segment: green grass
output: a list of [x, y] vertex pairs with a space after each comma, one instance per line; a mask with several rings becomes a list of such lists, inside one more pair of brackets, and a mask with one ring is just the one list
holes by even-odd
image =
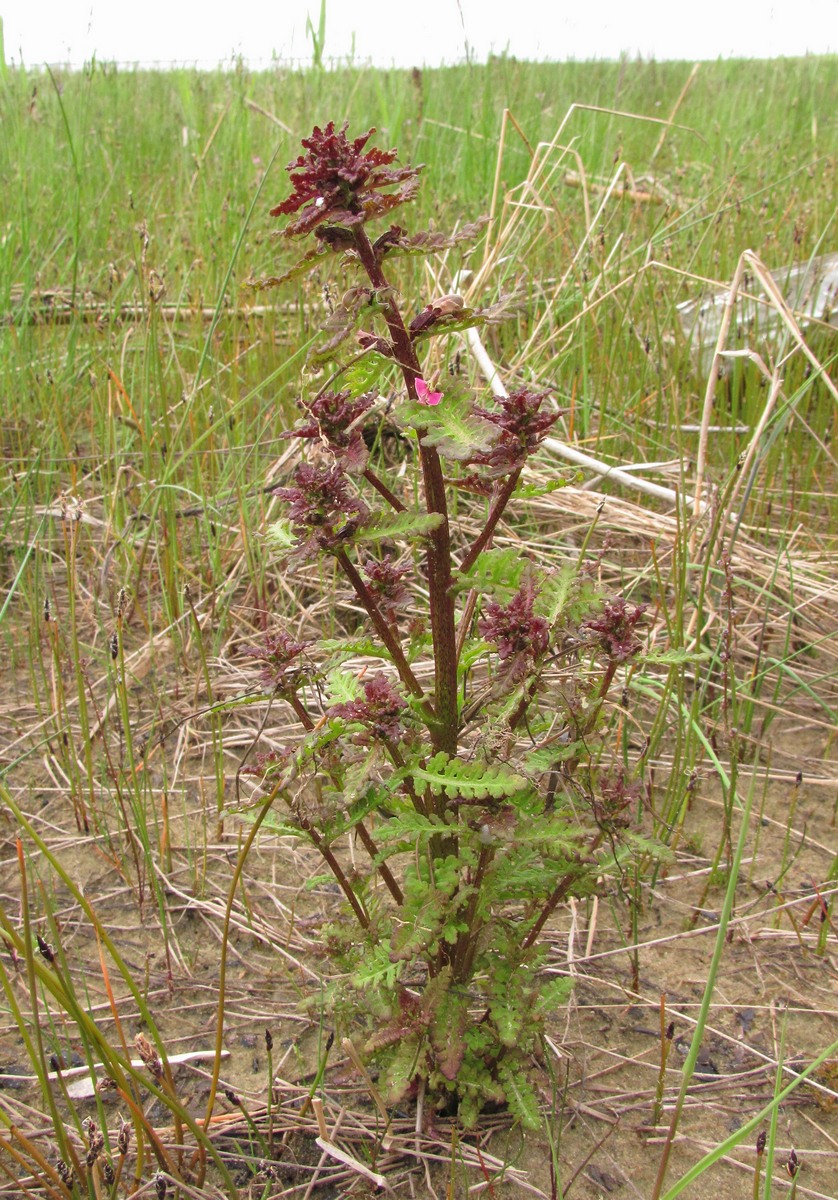
[[[0, 78], [0, 438], [5, 466], [0, 484], [0, 765], [7, 839], [19, 831], [27, 850], [2, 849], [16, 882], [3, 889], [3, 937], [22, 966], [23, 987], [3, 965], [6, 1025], [20, 1029], [54, 1125], [65, 1102], [50, 1086], [39, 1040], [112, 1063], [128, 1096], [139, 1095], [116, 1015], [126, 1004], [156, 1041], [149, 980], [180, 982], [182, 915], [167, 884], [177, 882], [257, 945], [265, 927], [258, 874], [238, 896], [229, 887], [240, 832], [224, 816], [265, 706], [235, 704], [252, 684], [234, 649], [299, 601], [273, 565], [261, 532], [277, 509], [263, 486], [279, 477], [295, 399], [308, 384], [304, 356], [323, 316], [322, 286], [343, 292], [352, 276], [342, 267], [277, 291], [253, 292], [247, 281], [289, 268], [296, 247], [275, 237], [270, 210], [288, 191], [283, 168], [313, 124], [345, 119], [426, 168], [424, 187], [404, 223], [448, 229], [496, 208], [487, 239], [466, 257], [451, 253], [431, 280], [407, 263], [399, 271], [404, 291], [424, 297], [449, 291], [460, 269], [482, 270], [470, 302], [485, 305], [514, 290], [521, 301], [514, 318], [485, 337], [504, 378], [551, 388], [566, 411], [562, 438], [611, 463], [673, 462], [670, 474], [647, 476], [691, 495], [707, 379], [687, 347], [676, 305], [702, 295], [706, 280], [728, 285], [746, 248], [774, 270], [835, 249], [838, 59], [702, 63], [666, 127], [691, 73], [685, 64], [617, 63], [534, 65], [498, 57], [487, 65], [420, 71], [129, 72], [101, 63], [75, 74], [6, 69]], [[691, 532], [684, 512], [606, 485], [613, 498], [598, 521], [588, 493], [535, 498], [524, 513], [526, 539], [542, 553], [574, 556], [589, 536], [605, 578], [656, 606], [661, 638], [678, 647], [700, 640], [712, 657], [695, 680], [675, 665], [631, 680], [638, 712], [613, 717], [618, 753], [637, 766], [637, 740], [649, 733], [647, 825], [680, 855], [690, 839], [704, 837], [708, 871], [696, 910], [715, 896], [727, 921], [736, 905], [752, 791], [725, 785], [719, 822], [695, 833], [702, 770], [735, 780], [740, 765], [783, 757], [769, 736], [788, 713], [800, 718], [828, 777], [838, 708], [834, 603], [838, 404], [822, 374], [787, 340], [753, 343], [783, 384], [743, 488], [736, 470], [771, 389], [753, 363], [739, 359], [715, 388], [706, 478], [741, 517], [732, 577], [717, 552], [730, 541], [718, 516], [705, 541]], [[113, 943], [105, 948], [124, 985], [118, 1004], [99, 977], [101, 918], [65, 861], [75, 839], [110, 873], [157, 938], [161, 968]], [[808, 833], [831, 851], [813, 870], [834, 914], [834, 816], [825, 805], [809, 816]], [[35, 954], [32, 929], [62, 944], [66, 904], [86, 945], [53, 971]], [[629, 915], [613, 903], [621, 943], [631, 952], [651, 899], [634, 880]], [[149, 1169], [173, 1167], [135, 1101], [129, 1115]], [[827, 370], [835, 366], [835, 329], [807, 328], [811, 351]], [[198, 1109], [161, 1087], [167, 1122], [191, 1127]], [[784, 876], [800, 844], [784, 829], [769, 868]], [[556, 1178], [574, 1175], [563, 1157], [563, 1117], [548, 1133]], [[88, 1019], [91, 971], [113, 1015]], [[2, 1148], [20, 1146], [8, 1130], [22, 1115], [0, 1101]], [[715, 958], [698, 1014], [703, 1028], [715, 1002]], [[681, 1176], [711, 1168], [711, 1151], [680, 1163]], [[48, 1194], [63, 1195], [53, 1162], [39, 1168]], [[197, 1155], [212, 1158], [216, 1144], [192, 1131]], [[282, 959], [287, 985], [304, 995], [299, 974]], [[665, 1113], [679, 1093], [670, 1059]], [[479, 387], [483, 383], [464, 345], [462, 366]], [[681, 1194], [671, 1169], [658, 1194]], [[816, 937], [822, 955], [830, 939], [828, 920]], [[233, 1194], [223, 1166], [212, 1185]], [[716, 1157], [733, 1149], [734, 1136], [719, 1138]], [[604, 196], [617, 175], [627, 194]], [[62, 1154], [78, 1153], [61, 1127]], [[787, 1086], [778, 1057], [775, 1092]], [[779, 1134], [774, 1105], [770, 1159]]]

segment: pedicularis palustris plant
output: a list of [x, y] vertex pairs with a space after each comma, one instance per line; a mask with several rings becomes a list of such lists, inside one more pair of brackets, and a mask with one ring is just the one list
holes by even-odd
[[[387, 1095], [394, 1102], [419, 1086], [469, 1123], [486, 1103], [505, 1104], [529, 1125], [538, 1121], [537, 1093], [529, 1077], [545, 1018], [567, 993], [565, 979], [545, 983], [543, 928], [562, 900], [590, 894], [646, 846], [630, 828], [638, 788], [621, 769], [604, 769], [597, 736], [609, 691], [639, 654], [643, 611], [622, 599], [603, 602], [583, 566], [546, 571], [522, 546], [492, 548], [500, 522], [521, 483], [522, 471], [559, 415], [547, 393], [521, 388], [504, 399], [479, 401], [455, 372], [431, 379], [431, 340], [496, 319], [498, 310], [471, 310], [454, 294], [407, 311], [390, 271], [399, 258], [453, 247], [479, 235], [481, 222], [450, 235], [408, 232], [396, 223], [373, 234], [370, 225], [415, 197], [419, 170], [396, 164], [396, 152], [366, 147], [371, 132], [353, 140], [331, 123], [302, 141], [305, 152], [289, 168], [293, 192], [272, 214], [289, 217], [285, 237], [313, 236], [316, 246], [276, 284], [333, 259], [359, 277], [328, 318], [316, 365], [330, 363], [330, 383], [301, 401], [303, 419], [289, 435], [300, 439], [302, 455], [291, 484], [279, 489], [288, 517], [272, 529], [292, 565], [330, 559], [334, 570], [313, 575], [331, 589], [337, 574], [354, 597], [345, 636], [303, 641], [280, 630], [246, 652], [264, 661], [264, 678], [295, 713], [302, 738], [261, 764], [275, 804], [284, 803], [280, 826], [311, 842], [322, 855], [345, 900], [326, 939], [344, 980], [333, 996], [336, 1015], [377, 1066]], [[398, 471], [385, 463], [374, 417], [385, 407], [405, 449]], [[351, 831], [360, 850], [351, 861], [341, 842]]]

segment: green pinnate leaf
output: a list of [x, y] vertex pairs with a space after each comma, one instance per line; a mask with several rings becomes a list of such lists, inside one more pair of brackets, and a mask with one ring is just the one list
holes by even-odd
[[438, 1069], [447, 1080], [454, 1082], [462, 1065], [465, 1053], [465, 1035], [468, 1018], [468, 1010], [467, 997], [455, 994], [448, 990], [436, 1008], [430, 1029], [430, 1037]]
[[380, 257], [393, 254], [400, 255], [426, 255], [453, 248], [458, 245], [474, 241], [479, 237], [490, 220], [489, 216], [482, 216], [473, 222], [465, 224], [450, 233], [426, 230], [410, 235], [397, 227], [393, 227], [376, 241], [375, 248]]
[[326, 683], [328, 704], [335, 704], [348, 703], [359, 698], [361, 694], [361, 685], [356, 672], [336, 668], [328, 673]]
[[533, 775], [539, 775], [551, 770], [562, 762], [570, 760], [580, 756], [587, 757], [589, 753], [586, 743], [582, 740], [568, 740], [566, 741], [557, 741], [549, 746], [539, 748], [527, 754], [523, 761], [524, 768]]
[[353, 535], [351, 541], [357, 544], [389, 539], [394, 540], [402, 538], [406, 539], [427, 537], [438, 527], [444, 518], [438, 513], [395, 512], [391, 510], [382, 510], [373, 513]]
[[464, 392], [452, 387], [444, 392], [443, 400], [433, 407], [406, 401], [399, 409], [399, 420], [413, 429], [422, 430], [422, 441], [424, 445], [436, 448], [440, 454], [447, 458], [464, 461], [472, 457], [475, 453], [488, 451], [496, 438], [496, 431], [492, 424], [473, 414], [471, 398]]
[[403, 963], [390, 959], [387, 944], [383, 942], [367, 948], [358, 966], [352, 975], [352, 984], [361, 990], [383, 987], [390, 989], [394, 988], [403, 968]]
[[419, 1075], [425, 1073], [428, 1050], [426, 1037], [421, 1034], [413, 1034], [403, 1040], [386, 1066], [381, 1076], [382, 1088], [386, 1100], [392, 1104], [401, 1100], [413, 1080]]
[[550, 1017], [555, 1015], [567, 1001], [573, 989], [574, 982], [572, 978], [558, 976], [546, 983], [541, 984], [534, 1006], [534, 1016], [539, 1017]]
[[481, 595], [490, 594], [496, 596], [502, 601], [507, 601], [519, 590], [525, 570], [532, 570], [532, 564], [522, 555], [519, 546], [506, 548], [485, 550], [478, 556], [467, 575], [459, 575], [458, 584], [460, 588], [476, 589]]
[[420, 838], [426, 838], [436, 834], [451, 832], [449, 825], [439, 817], [422, 815], [411, 808], [407, 808], [402, 812], [389, 819], [378, 835], [378, 839], [382, 846], [387, 847], [387, 854], [393, 853], [392, 844], [395, 843], [407, 847], [416, 844]]
[[341, 375], [341, 388], [350, 392], [351, 396], [355, 397], [377, 390], [385, 374], [393, 369], [392, 360], [374, 352], [370, 352], [350, 364]]
[[498, 1066], [498, 1075], [504, 1090], [506, 1100], [510, 1110], [526, 1129], [537, 1130], [541, 1123], [538, 1101], [535, 1091], [523, 1071], [517, 1064], [512, 1065], [502, 1060]]
[[562, 615], [572, 596], [577, 582], [577, 570], [575, 565], [565, 565], [559, 570], [549, 575], [544, 579], [535, 604], [536, 611], [547, 619], [552, 626]]
[[708, 650], [690, 651], [684, 648], [672, 648], [665, 651], [653, 651], [643, 654], [638, 654], [633, 661], [640, 664], [649, 665], [683, 665], [707, 661], [713, 657], [712, 653]]
[[328, 668], [340, 666], [342, 662], [348, 659], [358, 657], [382, 657], [382, 648], [380, 644], [372, 639], [356, 635], [351, 637], [330, 639], [325, 637], [318, 644], [319, 648], [327, 657], [324, 665]]
[[281, 552], [290, 551], [296, 545], [297, 539], [291, 520], [285, 518], [281, 518], [268, 526], [265, 532], [266, 537], [273, 547]]
[[497, 764], [487, 765], [481, 762], [465, 762], [441, 752], [428, 761], [426, 767], [417, 766], [409, 769], [416, 783], [428, 785], [434, 795], [444, 795], [449, 799], [457, 799], [474, 802], [490, 799], [498, 800], [511, 797], [529, 789], [529, 782], [525, 777]]
[[243, 284], [244, 288], [255, 291], [261, 291], [273, 289], [310, 272], [314, 269], [318, 259], [323, 258], [331, 252], [331, 248], [320, 242], [318, 245], [310, 250], [299, 260], [279, 276], [270, 276], [246, 279]]
[[501, 1043], [509, 1048], [516, 1045], [520, 1036], [522, 1028], [522, 1021], [520, 1013], [505, 1001], [501, 1001], [491, 1006], [491, 1015], [498, 1033]]

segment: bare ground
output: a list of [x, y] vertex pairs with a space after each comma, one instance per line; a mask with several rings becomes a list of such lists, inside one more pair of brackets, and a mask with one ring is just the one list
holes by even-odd
[[[316, 1114], [302, 1111], [329, 1032], [321, 991], [329, 971], [319, 934], [340, 903], [330, 886], [309, 882], [323, 870], [315, 852], [270, 832], [260, 835], [233, 903], [222, 1039], [221, 1091], [214, 1107], [213, 1138], [230, 1156], [242, 1196], [363, 1194], [374, 1185], [356, 1166], [384, 1175], [399, 1196], [530, 1193], [584, 1197], [650, 1197], [713, 951], [725, 881], [724, 863], [710, 874], [724, 816], [722, 801], [709, 762], [697, 780], [680, 828], [669, 830], [674, 857], [643, 890], [638, 929], [632, 934], [628, 898], [612, 886], [593, 902], [568, 905], [549, 929], [550, 969], [576, 978], [571, 1003], [554, 1017], [537, 1071], [546, 1119], [542, 1134], [524, 1134], [503, 1114], [487, 1117], [475, 1133], [463, 1134], [447, 1120], [412, 1106], [393, 1112], [389, 1149], [367, 1086], [338, 1043], [330, 1053], [321, 1091], [328, 1134], [355, 1162], [339, 1162], [318, 1147]], [[139, 726], [163, 717], [167, 736], [147, 752], [149, 859], [140, 854], [110, 791], [89, 807], [90, 833], [81, 832], [55, 736], [34, 703], [27, 675], [6, 674], [4, 756], [8, 763], [43, 730], [47, 740], [14, 770], [11, 792], [107, 929], [153, 1014], [170, 1056], [197, 1049], [210, 1057], [177, 1068], [177, 1095], [197, 1117], [205, 1111], [217, 1031], [223, 919], [243, 826], [229, 815], [218, 830], [208, 721], [177, 721], [200, 707], [200, 688], [166, 640], [144, 641], [141, 631], [131, 689]], [[834, 734], [816, 697], [801, 691], [772, 722], [770, 736], [745, 738], [747, 758], [761, 751], [746, 859], [697, 1070], [675, 1138], [668, 1183], [771, 1102], [779, 1072], [784, 1084], [838, 1037], [838, 933], [833, 925], [838, 781]], [[110, 964], [106, 987], [95, 931], [74, 897], [31, 843], [18, 847], [12, 814], [0, 812], [2, 907], [9, 925], [20, 928], [22, 869], [26, 872], [34, 928], [48, 941], [59, 940], [66, 970], [90, 1014], [115, 1044], [143, 1031], [137, 1004]], [[774, 1169], [777, 1195], [791, 1185], [784, 1165], [793, 1146], [801, 1165], [796, 1194], [833, 1200], [838, 1196], [838, 1061], [829, 1061], [780, 1108]], [[55, 1143], [8, 994], [0, 1028], [0, 1108], [53, 1161]], [[684, 1192], [729, 1200], [752, 1194], [755, 1133]], [[54, 1053], [71, 1069], [83, 1051], [76, 1030], [42, 994], [38, 1008], [46, 1056]], [[227, 798], [237, 787], [236, 771], [258, 731], [252, 711], [224, 726]], [[24, 1014], [32, 1012], [24, 961], [12, 953], [5, 960], [11, 993]], [[216, 696], [238, 694], [249, 681], [234, 657], [216, 665]], [[741, 642], [753, 646], [774, 615], [754, 607], [740, 622]], [[148, 1118], [166, 1144], [174, 1138], [169, 1112], [151, 1098]], [[21, 1195], [21, 1169], [0, 1146], [8, 1173], [0, 1193]], [[103, 711], [105, 738], [122, 771], [117, 723]], [[278, 712], [260, 732], [266, 748], [285, 735]], [[649, 820], [671, 764], [661, 758], [647, 810]], [[120, 1125], [121, 1105], [101, 1096], [112, 1139]], [[165, 926], [148, 876], [154, 861], [165, 902]], [[94, 1100], [70, 1099], [77, 1120], [96, 1112]], [[675, 1027], [662, 1077], [662, 1024]], [[269, 1077], [265, 1030], [273, 1037], [273, 1084]], [[827, 605], [827, 596], [810, 601], [804, 622]], [[626, 505], [621, 537], [635, 536]], [[743, 762], [738, 791], [743, 796], [751, 779]], [[830, 679], [830, 658], [815, 675]]]

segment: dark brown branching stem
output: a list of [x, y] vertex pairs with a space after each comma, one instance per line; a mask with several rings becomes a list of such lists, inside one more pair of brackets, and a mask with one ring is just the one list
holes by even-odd
[[283, 692], [283, 697], [291, 707], [305, 730], [310, 733], [314, 728], [314, 723], [295, 691]]
[[[315, 726], [295, 691], [288, 691], [284, 697], [292, 708], [307, 732], [313, 731]], [[402, 891], [385, 862], [377, 863], [377, 870], [388, 889], [398, 904], [402, 906], [404, 899]], [[362, 821], [358, 821], [355, 825], [360, 839], [370, 857], [374, 863], [379, 852], [375, 843]], [[322, 847], [318, 845], [318, 849], [323, 853]]]
[[[394, 634], [393, 629], [387, 622], [363, 579], [349, 558], [345, 550], [340, 549], [335, 555], [336, 561], [347, 577], [368, 614], [379, 637], [389, 653], [402, 681], [413, 695], [424, 701], [423, 707], [429, 707], [423, 691], [404, 655], [401, 645]], [[429, 712], [431, 719], [433, 714]]]
[[370, 468], [366, 468], [363, 473], [363, 476], [370, 484], [396, 511], [401, 512], [407, 511], [406, 507], [394, 494], [380, 478]]
[[470, 978], [480, 931], [480, 925], [476, 923], [477, 906], [481, 897], [485, 874], [494, 857], [495, 851], [492, 846], [486, 846], [481, 849], [475, 874], [471, 884], [473, 890], [465, 912], [464, 923], [467, 927], [466, 931], [459, 935], [453, 953], [453, 984], [463, 984]]
[[496, 527], [507, 506], [521, 475], [522, 467], [518, 467], [511, 473], [496, 496], [491, 508], [485, 527], [468, 552], [460, 567], [460, 571], [464, 574], [468, 572], [482, 551], [489, 543], [494, 533]]
[[[427, 816], [432, 811], [416, 791], [410, 776], [405, 776], [401, 785], [401, 789], [408, 797], [416, 810], [420, 815]], [[388, 752], [394, 765], [399, 770], [404, 771], [406, 764], [398, 748], [393, 742], [388, 740], [386, 743]]]
[[456, 659], [459, 664], [463, 648], [469, 636], [477, 603], [478, 593], [476, 589], [470, 589], [463, 607], [457, 630], [456, 651]]
[[[579, 872], [577, 868], [564, 875], [548, 899], [535, 924], [530, 930], [524, 942], [524, 949], [528, 948], [534, 943], [553, 911], [569, 892]], [[593, 731], [599, 711], [612, 683], [618, 664], [615, 659], [610, 659], [599, 688], [595, 707], [582, 732], [582, 737], [587, 736]], [[592, 840], [588, 848], [588, 856], [592, 855], [603, 841], [604, 831], [600, 829]], [[579, 859], [580, 867], [583, 860]]]
[[359, 899], [329, 845], [312, 824], [300, 812], [295, 812], [294, 816], [297, 823], [310, 839], [326, 862], [354, 912], [360, 924], [365, 931], [370, 931], [370, 920]]
[[[565, 874], [556, 886], [545, 904], [537, 920], [530, 930], [523, 943], [523, 949], [528, 949], [536, 940], [547, 921], [555, 909], [570, 891], [574, 882], [579, 876], [583, 861], [580, 856], [577, 866]], [[592, 840], [588, 848], [588, 856], [592, 855], [603, 840], [604, 832], [600, 829]]]
[[610, 659], [605, 670], [593, 705], [589, 715], [579, 732], [581, 738], [588, 737], [595, 729], [601, 710], [614, 678], [619, 664], [616, 659]]
[[[386, 862], [378, 862], [377, 867], [378, 872], [397, 904], [402, 905], [404, 901], [404, 896], [400, 887], [394, 878]], [[358, 836], [371, 859], [375, 862], [379, 852], [375, 843], [362, 821], [358, 820], [353, 827], [357, 830]]]
[[597, 697], [597, 705], [586, 727], [586, 732], [590, 732], [593, 728], [593, 724], [596, 720], [600, 707], [608, 692], [617, 670], [618, 663], [615, 659], [611, 659], [608, 663], [601, 682]]
[[445, 520], [431, 533], [428, 562], [431, 625], [435, 664], [435, 706], [438, 722], [438, 735], [434, 740], [434, 748], [452, 755], [456, 754], [458, 716], [455, 611], [448, 519], [442, 469], [436, 450], [423, 447], [420, 439], [420, 450], [428, 511], [441, 513]]
[[[419, 435], [420, 458], [428, 512], [440, 514], [443, 519], [431, 534], [427, 560], [431, 625], [435, 666], [435, 702], [436, 724], [430, 727], [434, 750], [455, 754], [457, 746], [457, 691], [455, 609], [452, 586], [450, 533], [443, 470], [436, 450], [423, 445], [421, 429]], [[421, 369], [412, 340], [389, 288], [379, 260], [362, 225], [353, 231], [360, 260], [373, 286], [380, 295], [396, 361], [400, 364], [409, 396], [416, 400], [416, 379], [421, 376]]]
[[510, 718], [509, 724], [510, 730], [516, 730], [526, 716], [528, 709], [536, 697], [541, 674], [540, 668], [535, 675], [535, 676], [525, 689], [521, 699], [515, 711]]

